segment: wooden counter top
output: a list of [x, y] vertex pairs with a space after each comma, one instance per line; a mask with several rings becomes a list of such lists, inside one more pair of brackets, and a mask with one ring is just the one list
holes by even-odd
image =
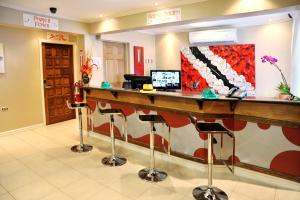
[[133, 105], [137, 107], [143, 107], [158, 110], [172, 110], [173, 112], [184, 113], [194, 113], [201, 117], [214, 118], [229, 118], [240, 119], [254, 122], [267, 123], [281, 126], [296, 127], [300, 127], [300, 101], [291, 101], [268, 98], [256, 98], [248, 97], [241, 100], [234, 98], [227, 98], [223, 96], [216, 100], [208, 100], [200, 98], [200, 93], [188, 92], [164, 92], [158, 91], [154, 93], [141, 93], [137, 90], [126, 90], [122, 88], [103, 89], [94, 87], [85, 87], [86, 95], [87, 99], [90, 98], [102, 100], [109, 102], [116, 102]]

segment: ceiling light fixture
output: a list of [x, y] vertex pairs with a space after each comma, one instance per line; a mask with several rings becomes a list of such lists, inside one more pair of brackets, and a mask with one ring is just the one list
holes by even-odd
[[154, 5], [157, 6], [158, 6], [158, 2], [155, 2]]

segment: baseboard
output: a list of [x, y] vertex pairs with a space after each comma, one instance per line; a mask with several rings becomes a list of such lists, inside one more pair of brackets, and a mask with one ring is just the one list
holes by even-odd
[[14, 134], [20, 132], [34, 129], [45, 125], [42, 123], [38, 124], [37, 124], [25, 127], [20, 128], [7, 131], [1, 132], [0, 133], [0, 137], [2, 136]]
[[[300, 183], [269, 175], [254, 171], [247, 169], [241, 167], [235, 166], [235, 176], [249, 180], [252, 180], [260, 183], [278, 188], [284, 188], [286, 189], [300, 191]], [[207, 165], [201, 163], [171, 155], [157, 151], [156, 152], [156, 157], [167, 162], [171, 162], [178, 165], [194, 169], [194, 170], [198, 170], [202, 172], [207, 172]], [[116, 140], [115, 143], [117, 146], [121, 146], [128, 149], [147, 155], [149, 155], [149, 149], [132, 143], [127, 143], [121, 140]], [[110, 142], [110, 137], [98, 133], [90, 132], [84, 132], [92, 137], [99, 139], [103, 141]], [[214, 173], [221, 173], [226, 174], [230, 173], [226, 166], [222, 165], [214, 165]]]

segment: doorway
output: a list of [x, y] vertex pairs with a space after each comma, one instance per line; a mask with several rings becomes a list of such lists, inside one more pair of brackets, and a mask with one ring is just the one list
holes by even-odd
[[125, 74], [129, 71], [128, 68], [128, 57], [129, 57], [127, 44], [123, 43], [113, 42], [103, 42], [103, 51], [104, 71], [104, 79], [109, 82], [113, 84], [112, 85], [116, 86], [120, 86], [124, 79], [123, 76]]
[[42, 43], [42, 51], [43, 71], [44, 95], [45, 105], [46, 125], [48, 125], [72, 119], [75, 119], [76, 115], [74, 110], [69, 110], [66, 104], [66, 99], [72, 101], [74, 100], [73, 93], [74, 77], [73, 54], [73, 46], [71, 45], [60, 44]]

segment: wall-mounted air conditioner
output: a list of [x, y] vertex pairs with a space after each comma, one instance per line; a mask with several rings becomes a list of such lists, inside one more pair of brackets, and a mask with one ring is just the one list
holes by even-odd
[[200, 43], [236, 43], [237, 41], [237, 29], [222, 29], [220, 30], [208, 30], [204, 31], [190, 32], [189, 35], [189, 41], [191, 44]]

